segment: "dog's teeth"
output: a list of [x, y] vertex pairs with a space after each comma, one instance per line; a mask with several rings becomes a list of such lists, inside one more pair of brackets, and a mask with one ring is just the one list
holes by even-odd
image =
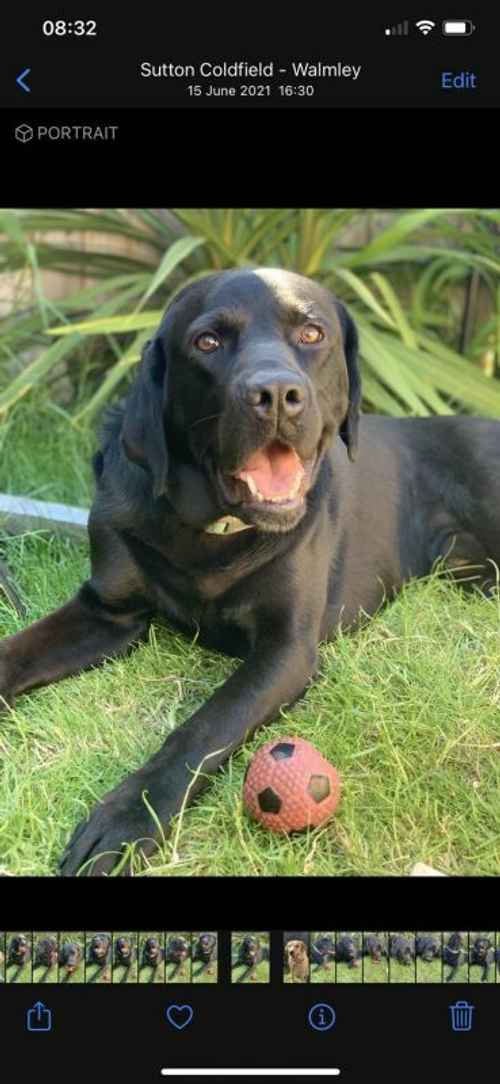
[[254, 479], [250, 473], [240, 477], [245, 482], [252, 496], [260, 503], [275, 503], [280, 504], [294, 499], [298, 495], [302, 480], [302, 474], [298, 475], [287, 493], [272, 497], [266, 497], [258, 488]]
[[245, 481], [253, 496], [258, 496], [259, 492], [254, 479], [251, 474], [245, 476]]

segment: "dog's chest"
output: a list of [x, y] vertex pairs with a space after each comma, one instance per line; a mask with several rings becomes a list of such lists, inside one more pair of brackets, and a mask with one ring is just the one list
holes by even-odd
[[253, 645], [255, 638], [254, 608], [251, 603], [231, 601], [225, 595], [215, 599], [211, 599], [196, 591], [190, 583], [190, 590], [186, 589], [180, 594], [171, 587], [157, 587], [158, 608], [164, 617], [190, 635], [197, 634], [202, 645], [235, 657], [245, 657]]

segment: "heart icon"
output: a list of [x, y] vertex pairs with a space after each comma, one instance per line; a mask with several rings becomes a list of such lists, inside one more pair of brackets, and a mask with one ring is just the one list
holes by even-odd
[[169, 1023], [178, 1030], [182, 1030], [192, 1022], [193, 1016], [193, 1008], [189, 1005], [179, 1005], [173, 1004], [168, 1007], [166, 1011], [166, 1018]]

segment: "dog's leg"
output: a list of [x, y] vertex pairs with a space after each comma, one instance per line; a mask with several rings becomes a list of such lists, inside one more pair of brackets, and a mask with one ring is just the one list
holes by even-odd
[[[286, 626], [276, 629], [276, 618], [267, 614], [268, 626], [276, 630], [275, 636], [264, 635], [254, 651], [240, 667], [189, 720], [171, 734], [161, 749], [139, 770], [110, 792], [96, 808], [88, 821], [81, 824], [66, 849], [61, 865], [62, 875], [76, 875], [85, 862], [86, 873], [101, 874], [110, 872], [119, 857], [123, 845], [140, 839], [142, 852], [148, 856], [155, 851], [155, 824], [144, 801], [145, 795], [163, 826], [179, 812], [188, 794], [189, 801], [206, 785], [207, 775], [213, 775], [243, 741], [261, 725], [277, 714], [282, 705], [295, 701], [304, 690], [315, 669], [318, 637], [306, 639], [303, 628], [294, 629], [299, 621], [290, 614]], [[301, 615], [301, 602], [297, 600], [297, 614]]]
[[0, 642], [0, 700], [11, 704], [16, 695], [32, 688], [49, 684], [103, 662], [108, 657], [121, 654], [134, 642], [144, 638], [148, 625], [147, 619], [128, 613], [114, 613], [101, 607], [85, 587], [76, 597], [51, 614], [18, 633]]

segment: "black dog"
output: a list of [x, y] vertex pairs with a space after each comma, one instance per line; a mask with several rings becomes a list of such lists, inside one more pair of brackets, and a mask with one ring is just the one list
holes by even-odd
[[408, 939], [400, 935], [391, 935], [389, 939], [389, 953], [390, 957], [405, 966], [410, 966], [415, 958], [415, 948]]
[[189, 961], [191, 953], [191, 948], [187, 939], [181, 936], [177, 936], [169, 939], [166, 950], [166, 962], [174, 965], [174, 974], [183, 974], [187, 962]]
[[159, 940], [155, 937], [148, 937], [144, 943], [142, 951], [141, 964], [141, 968], [148, 967], [155, 969], [159, 967], [164, 962], [165, 956], [165, 952]]
[[135, 961], [136, 951], [133, 941], [130, 937], [125, 936], [121, 936], [116, 939], [114, 957], [114, 967], [121, 967], [130, 968]]
[[250, 935], [246, 935], [242, 940], [239, 946], [238, 955], [238, 964], [250, 967], [256, 967], [264, 958], [263, 948], [258, 937]]
[[350, 968], [354, 968], [359, 965], [360, 951], [358, 946], [353, 938], [347, 935], [343, 935], [337, 940], [336, 947], [336, 957], [337, 963], [347, 963]]
[[448, 940], [443, 946], [443, 963], [447, 965], [450, 969], [445, 981], [450, 982], [454, 979], [459, 967], [467, 961], [467, 953], [464, 941], [464, 935], [458, 931], [450, 934]]
[[416, 956], [421, 958], [423, 961], [428, 962], [441, 957], [441, 944], [439, 939], [432, 935], [428, 934], [417, 935], [415, 946], [415, 952]]
[[13, 936], [10, 940], [8, 948], [7, 961], [7, 967], [14, 966], [20, 969], [25, 967], [29, 962], [31, 958], [31, 946], [29, 941], [24, 934], [19, 934]]
[[87, 965], [97, 965], [102, 968], [109, 964], [111, 957], [111, 937], [107, 934], [99, 933], [92, 937], [89, 945], [87, 961]]
[[217, 952], [217, 937], [215, 933], [203, 933], [198, 937], [193, 950], [193, 961], [200, 961], [202, 964], [202, 968], [198, 970], [198, 974], [202, 970], [206, 970], [208, 974], [213, 973], [213, 965]]
[[387, 957], [387, 949], [382, 939], [374, 935], [368, 935], [363, 938], [363, 956], [369, 956], [374, 963], [380, 963], [383, 957]]
[[53, 682], [121, 654], [146, 637], [152, 619], [159, 614], [204, 644], [245, 661], [189, 720], [174, 730], [150, 761], [110, 792], [74, 834], [61, 863], [62, 874], [110, 872], [127, 842], [140, 841], [145, 856], [154, 852], [155, 816], [164, 826], [246, 738], [302, 694], [316, 670], [320, 642], [358, 623], [361, 614], [372, 614], [412, 576], [426, 576], [439, 556], [458, 579], [468, 580], [474, 564], [477, 584], [488, 590], [496, 583], [492, 559], [500, 565], [500, 423], [471, 417], [390, 418], [360, 415], [361, 388], [357, 360], [357, 331], [351, 318], [325, 287], [292, 272], [268, 270], [232, 270], [205, 277], [178, 293], [147, 349], [125, 405], [112, 410], [94, 463], [98, 489], [89, 522], [92, 574], [73, 600], [34, 626], [4, 641], [0, 650], [0, 695], [11, 704], [16, 694]]
[[491, 940], [487, 937], [481, 936], [477, 936], [470, 945], [469, 956], [469, 966], [477, 966], [481, 968], [481, 982], [488, 982], [490, 966], [494, 963], [495, 953]]
[[242, 940], [239, 946], [237, 958], [233, 964], [233, 968], [243, 966], [247, 969], [243, 975], [243, 981], [248, 978], [252, 981], [256, 981], [256, 968], [263, 960], [267, 958], [267, 954], [258, 937], [253, 935], [247, 935]]
[[82, 950], [82, 946], [77, 942], [64, 942], [60, 949], [59, 958], [59, 968], [64, 971], [67, 979], [73, 975], [81, 963], [83, 955]]
[[44, 968], [47, 975], [57, 964], [59, 956], [57, 939], [53, 937], [43, 939], [36, 944], [33, 965], [33, 972], [38, 968]]
[[311, 961], [317, 965], [317, 970], [321, 969], [330, 970], [330, 965], [335, 962], [336, 954], [336, 948], [334, 938], [329, 935], [325, 934], [312, 942], [310, 955]]

